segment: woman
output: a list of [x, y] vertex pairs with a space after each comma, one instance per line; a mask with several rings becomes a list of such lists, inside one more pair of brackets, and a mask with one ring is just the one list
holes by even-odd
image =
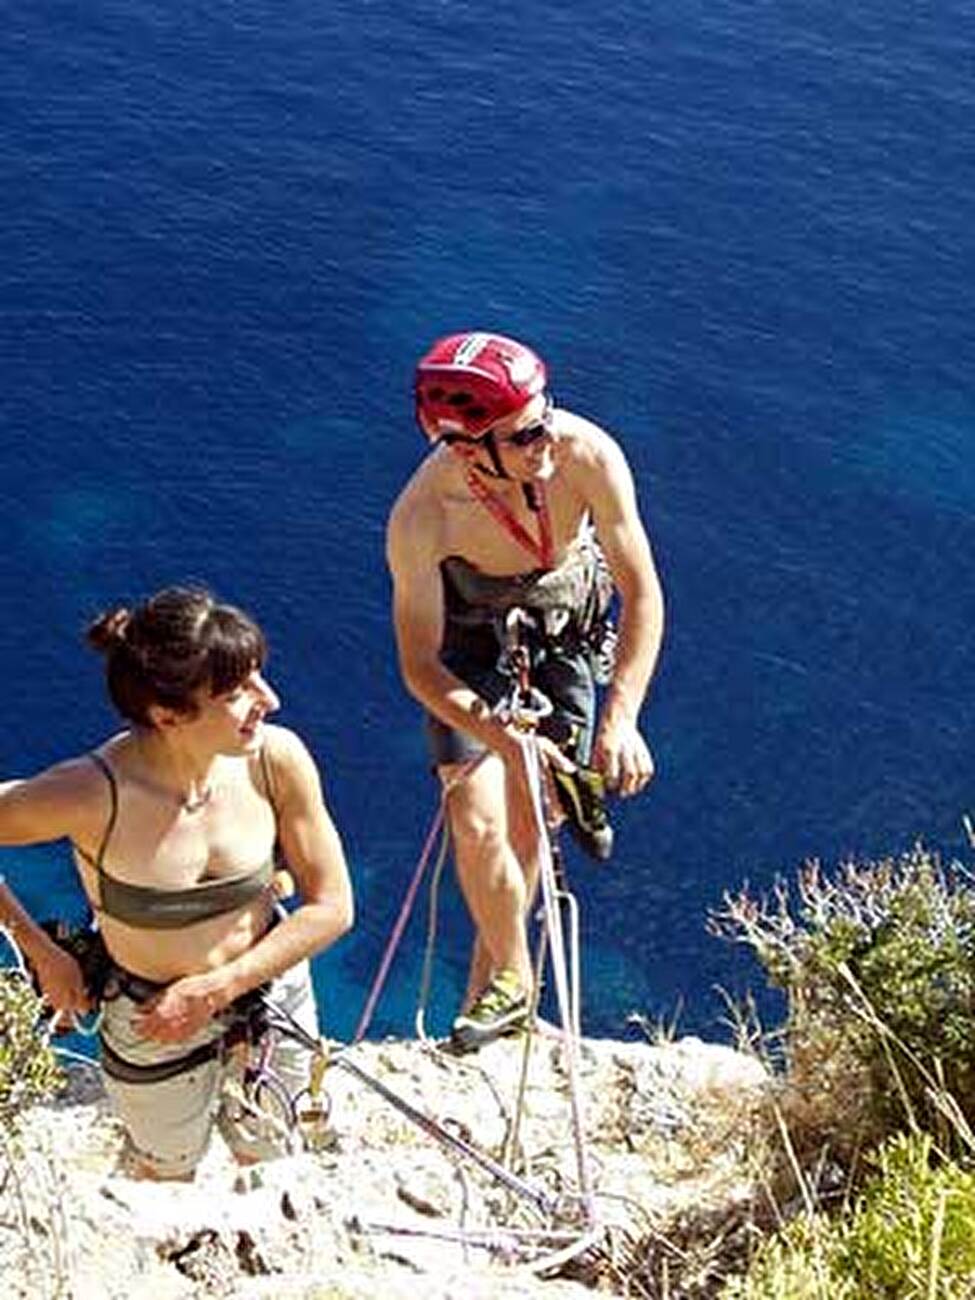
[[[265, 723], [280, 701], [262, 674], [267, 651], [263, 632], [249, 616], [197, 589], [169, 588], [132, 610], [119, 608], [95, 620], [87, 638], [106, 657], [108, 694], [129, 726], [89, 753], [59, 764], [30, 779], [0, 784], [0, 845], [24, 845], [66, 837], [114, 968], [104, 997], [101, 1042], [106, 1085], [130, 1138], [137, 1175], [156, 1178], [191, 1177], [216, 1121], [242, 1163], [276, 1153], [274, 1139], [221, 1111], [223, 1014], [242, 995], [270, 981], [270, 995], [317, 1037], [317, 1019], [306, 958], [332, 944], [353, 922], [351, 890], [341, 842], [324, 803], [320, 780], [309, 751], [294, 732]], [[0, 924], [7, 925], [34, 968], [45, 998], [60, 1012], [85, 1011], [89, 1003], [77, 963], [49, 938], [0, 884]], [[308, 1054], [289, 1040], [276, 1045], [273, 1069], [296, 1092], [307, 1076]], [[299, 891], [301, 903], [287, 915], [275, 906], [274, 859], [279, 844]]]

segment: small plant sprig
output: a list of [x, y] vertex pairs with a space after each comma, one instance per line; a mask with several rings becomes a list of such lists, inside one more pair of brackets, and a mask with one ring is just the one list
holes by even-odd
[[[15, 1128], [19, 1116], [29, 1107], [56, 1095], [64, 1085], [64, 1075], [46, 1034], [39, 1032], [43, 1003], [31, 984], [16, 948], [17, 965], [0, 966], [0, 1131], [9, 1132]], [[6, 936], [7, 943], [12, 944], [10, 937]]]

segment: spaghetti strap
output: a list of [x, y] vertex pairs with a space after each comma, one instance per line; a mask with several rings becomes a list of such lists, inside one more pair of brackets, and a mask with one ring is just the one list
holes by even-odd
[[275, 825], [275, 837], [272, 853], [272, 861], [277, 871], [288, 870], [287, 859], [280, 841], [280, 817], [276, 794], [272, 764], [269, 755], [266, 741], [261, 747], [259, 754], [260, 765], [268, 799], [274, 815]]
[[268, 748], [266, 743], [261, 746], [259, 756], [261, 769], [267, 796], [275, 816], [275, 822], [278, 823], [278, 808], [275, 796], [275, 785], [273, 777], [273, 771], [268, 754]]
[[108, 762], [98, 752], [92, 751], [88, 755], [105, 776], [109, 785], [111, 800], [110, 816], [93, 863], [96, 871], [100, 903], [104, 908], [104, 890], [103, 879], [105, 874], [103, 864], [104, 856], [117, 819], [118, 811], [118, 792], [116, 778]]

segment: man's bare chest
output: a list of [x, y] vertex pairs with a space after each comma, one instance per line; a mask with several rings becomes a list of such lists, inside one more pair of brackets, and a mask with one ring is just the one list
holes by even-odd
[[585, 515], [585, 509], [567, 493], [551, 490], [536, 495], [534, 510], [520, 491], [495, 495], [502, 508], [498, 511], [468, 491], [454, 491], [442, 499], [442, 556], [459, 555], [483, 572], [500, 576], [526, 572], [549, 565], [542, 563], [546, 550], [550, 550], [551, 564], [558, 564], [578, 535]]

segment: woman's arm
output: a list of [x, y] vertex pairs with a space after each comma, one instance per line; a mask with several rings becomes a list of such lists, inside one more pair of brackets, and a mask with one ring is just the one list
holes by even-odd
[[6, 931], [36, 975], [44, 997], [57, 1012], [82, 1013], [90, 1008], [80, 968], [72, 956], [58, 946], [32, 918], [0, 876], [0, 928]]
[[[92, 815], [93, 784], [87, 770], [91, 765], [75, 759], [54, 766], [30, 779], [0, 782], [0, 845], [17, 846], [48, 842], [67, 837], [75, 839]], [[90, 1008], [80, 969], [72, 956], [59, 947], [33, 919], [8, 887], [0, 883], [0, 923], [8, 932], [37, 976], [43, 996], [58, 1011], [82, 1013]]]
[[0, 846], [20, 846], [53, 841], [63, 838], [75, 840], [84, 837], [104, 811], [104, 784], [93, 764], [85, 758], [74, 758], [55, 765], [28, 779], [10, 780], [0, 783]]

